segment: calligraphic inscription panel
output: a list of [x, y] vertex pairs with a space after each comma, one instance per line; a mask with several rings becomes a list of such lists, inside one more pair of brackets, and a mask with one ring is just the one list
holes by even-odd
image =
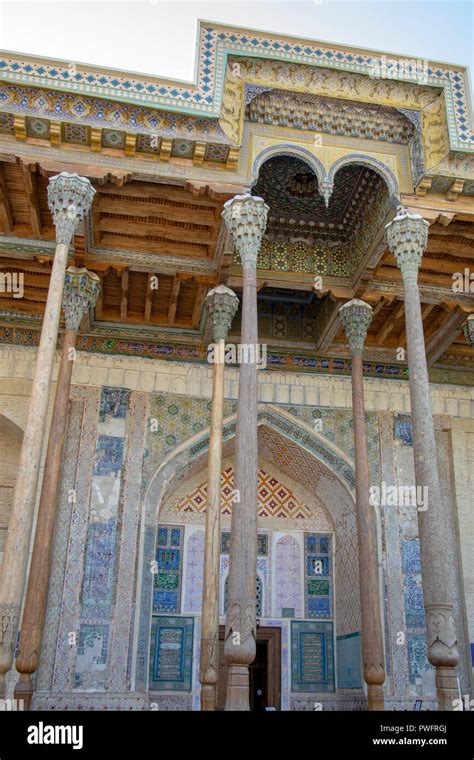
[[150, 662], [150, 689], [189, 691], [191, 686], [194, 617], [162, 616], [153, 617], [152, 628], [152, 640]]
[[291, 621], [291, 656], [292, 692], [331, 692], [335, 691], [334, 664], [333, 623], [328, 622]]

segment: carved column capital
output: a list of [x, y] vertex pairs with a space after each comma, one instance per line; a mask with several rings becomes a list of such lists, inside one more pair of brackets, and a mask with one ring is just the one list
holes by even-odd
[[219, 285], [208, 292], [206, 298], [206, 302], [211, 324], [212, 336], [212, 341], [217, 342], [221, 340], [225, 341], [238, 307], [239, 299], [233, 291], [224, 285]]
[[351, 352], [354, 355], [362, 355], [363, 349], [367, 334], [368, 327], [372, 319], [373, 311], [370, 305], [359, 299], [353, 299], [340, 307], [339, 311]]
[[56, 235], [57, 243], [69, 245], [80, 221], [84, 218], [91, 206], [95, 192], [88, 179], [75, 174], [63, 172], [50, 178], [48, 188], [48, 203], [56, 229]]
[[100, 279], [95, 273], [91, 272], [85, 268], [78, 268], [71, 266], [66, 270], [63, 294], [62, 307], [65, 315], [66, 329], [78, 330], [82, 320], [88, 309], [94, 306], [97, 300], [100, 290]]
[[408, 278], [416, 281], [418, 269], [420, 265], [422, 256], [427, 244], [429, 224], [418, 214], [413, 214], [403, 207], [399, 207], [396, 217], [386, 226], [388, 246], [395, 257], [404, 279]]
[[227, 227], [232, 236], [235, 247], [241, 258], [244, 267], [256, 268], [257, 257], [261, 242], [266, 226], [269, 208], [261, 197], [247, 195], [237, 195], [232, 199], [226, 202], [222, 214]]
[[468, 316], [467, 321], [463, 329], [466, 337], [471, 347], [474, 347], [474, 313]]

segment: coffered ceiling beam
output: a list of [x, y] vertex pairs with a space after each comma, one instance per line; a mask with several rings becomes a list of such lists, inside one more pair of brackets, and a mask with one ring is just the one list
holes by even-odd
[[175, 320], [178, 300], [178, 298], [181, 286], [181, 280], [177, 275], [173, 279], [170, 296], [168, 308], [168, 324], [173, 325]]
[[404, 302], [402, 301], [396, 303], [392, 308], [390, 313], [386, 320], [380, 329], [375, 337], [375, 343], [379, 344], [379, 343], [383, 344], [385, 340], [393, 329], [395, 324], [402, 315], [404, 311]]
[[0, 222], [3, 228], [4, 233], [8, 235], [12, 234], [14, 226], [13, 216], [8, 196], [5, 179], [3, 173], [2, 167], [0, 165]]
[[37, 190], [36, 177], [35, 173], [31, 171], [29, 166], [25, 165], [22, 168], [30, 220], [34, 238], [41, 238], [42, 228], [41, 213], [40, 213]]
[[121, 291], [120, 314], [120, 318], [123, 322], [127, 319], [128, 303], [129, 277], [129, 273], [128, 269], [123, 271], [121, 279]]
[[428, 366], [434, 364], [449, 348], [462, 331], [462, 326], [466, 320], [467, 314], [461, 308], [457, 307], [449, 313], [444, 315], [444, 320], [436, 331], [432, 333], [429, 339], [426, 343], [426, 353]]

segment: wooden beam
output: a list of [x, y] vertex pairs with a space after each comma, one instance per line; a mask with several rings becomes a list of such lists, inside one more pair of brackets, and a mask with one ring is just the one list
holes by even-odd
[[199, 325], [200, 320], [203, 306], [207, 291], [207, 287], [203, 285], [199, 285], [197, 289], [196, 297], [193, 309], [192, 318], [192, 327], [197, 328]]
[[446, 315], [444, 320], [438, 329], [431, 335], [429, 340], [426, 344], [426, 353], [428, 366], [433, 365], [449, 348], [462, 331], [462, 326], [466, 319], [466, 313], [461, 309], [456, 308], [450, 313]]
[[0, 222], [5, 233], [8, 235], [12, 233], [14, 227], [13, 216], [8, 196], [5, 179], [3, 173], [3, 171], [0, 164]]
[[[183, 188], [174, 187], [167, 185], [161, 185], [152, 183], [128, 184], [123, 193], [124, 196], [139, 198], [153, 198], [162, 199], [166, 201], [174, 201], [193, 206], [201, 206], [213, 209], [222, 204], [208, 198], [198, 197], [194, 196]], [[101, 187], [100, 194], [117, 194], [117, 188], [110, 185]]]
[[101, 232], [121, 233], [131, 236], [136, 236], [141, 239], [145, 240], [149, 237], [159, 237], [168, 240], [189, 242], [197, 244], [209, 244], [212, 240], [211, 230], [195, 230], [170, 224], [159, 224], [147, 222], [137, 222], [109, 217], [101, 217], [99, 223]]
[[430, 227], [429, 232], [428, 245], [431, 238], [434, 236], [447, 237], [460, 236], [465, 238], [474, 240], [474, 226], [472, 223], [452, 222], [448, 228], [437, 223], [435, 223]]
[[173, 279], [170, 296], [168, 308], [168, 324], [170, 325], [174, 324], [175, 319], [176, 315], [177, 305], [178, 298], [181, 286], [181, 279], [176, 276]]
[[[435, 304], [423, 304], [421, 309], [422, 323], [425, 319], [431, 312], [435, 308]], [[406, 340], [406, 328], [404, 328], [400, 335], [399, 340], [399, 346], [404, 347]]]
[[[443, 239], [439, 234], [433, 235], [430, 234], [428, 240], [427, 249], [427, 253], [439, 253], [457, 257], [474, 258], [474, 245]], [[424, 256], [421, 263], [423, 265]]]
[[[419, 285], [427, 285], [440, 286], [450, 290], [452, 289], [452, 278], [448, 275], [438, 275], [431, 273], [423, 272], [422, 269], [419, 273], [418, 279]], [[377, 273], [377, 276], [372, 279], [375, 283], [379, 279], [396, 283], [402, 283], [403, 281], [401, 271], [396, 267], [383, 266]]]
[[29, 216], [34, 238], [40, 238], [42, 231], [42, 222], [38, 199], [36, 179], [36, 175], [32, 173], [29, 166], [25, 165], [22, 168], [28, 207]]
[[395, 303], [388, 317], [385, 322], [379, 330], [375, 338], [375, 343], [381, 343], [383, 344], [385, 340], [394, 327], [396, 321], [400, 318], [404, 311], [404, 301]]
[[172, 241], [163, 242], [142, 240], [127, 236], [122, 237], [108, 233], [101, 240], [101, 245], [115, 248], [128, 249], [153, 254], [158, 254], [178, 256], [185, 258], [202, 258], [209, 259], [208, 250], [206, 244], [198, 245], [182, 244]]
[[[98, 210], [102, 213], [107, 213], [125, 215], [133, 217], [141, 217], [167, 220], [213, 226], [215, 222], [214, 211], [210, 209], [201, 209], [184, 205], [164, 205], [159, 198], [152, 204], [136, 198], [118, 197], [112, 198], [108, 195], [100, 194], [97, 201]], [[126, 197], [126, 188], [124, 194]]]
[[104, 274], [100, 272], [96, 272], [100, 279], [100, 288], [98, 297], [96, 302], [95, 309], [95, 316], [96, 320], [102, 320], [103, 302], [104, 276]]
[[147, 278], [147, 287], [145, 297], [144, 322], [148, 324], [150, 322], [154, 291], [151, 287], [153, 277], [156, 276], [154, 273], [148, 273]]
[[120, 316], [121, 320], [125, 321], [127, 319], [128, 301], [129, 273], [128, 269], [123, 271], [121, 281], [121, 295], [120, 312]]

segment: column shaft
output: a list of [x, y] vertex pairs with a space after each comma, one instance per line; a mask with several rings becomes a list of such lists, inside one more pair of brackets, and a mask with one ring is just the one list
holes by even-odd
[[256, 561], [257, 557], [258, 473], [257, 416], [258, 395], [257, 374], [258, 340], [256, 276], [257, 257], [267, 220], [268, 207], [261, 198], [248, 195], [237, 196], [225, 204], [223, 214], [226, 223], [231, 232], [242, 262], [242, 304], [241, 349], [235, 452], [235, 476], [236, 498], [232, 510], [229, 567], [229, 584], [224, 653], [228, 668], [226, 710], [249, 710], [249, 666], [256, 654]]
[[453, 612], [452, 597], [446, 566], [450, 556], [449, 547], [442, 544], [450, 539], [449, 517], [441, 494], [434, 429], [418, 282], [418, 271], [427, 242], [428, 234], [428, 223], [418, 214], [413, 214], [401, 207], [393, 221], [387, 225], [387, 237], [390, 250], [395, 256], [402, 273], [405, 293], [405, 312], [412, 423], [413, 431], [415, 478], [417, 490], [424, 489], [423, 502], [426, 513], [418, 510], [419, 535], [422, 570], [422, 583], [426, 618], [428, 659], [436, 669], [436, 682], [439, 710], [453, 710], [453, 701], [458, 695], [455, 667], [459, 658]]
[[[220, 567], [220, 539], [221, 481], [222, 457], [222, 435], [224, 392], [224, 361], [219, 358], [213, 363], [213, 376], [212, 397], [207, 496], [205, 532], [206, 536], [203, 588], [202, 625], [200, 662], [201, 698], [201, 710], [208, 711], [215, 709], [217, 694], [217, 684], [219, 665], [219, 589]], [[225, 340], [218, 343], [217, 348], [224, 350]]]
[[230, 565], [225, 648], [225, 658], [228, 663], [228, 677], [226, 710], [249, 710], [249, 664], [254, 660], [256, 652], [256, 570], [257, 548], [257, 496], [258, 474], [257, 413], [257, 370], [256, 357], [258, 340], [256, 275], [254, 267], [243, 267], [243, 281], [241, 344], [255, 348], [254, 361], [242, 362], [240, 367], [235, 452], [235, 487], [240, 498], [233, 504], [229, 561]]
[[49, 179], [48, 194], [48, 203], [55, 224], [57, 241], [37, 356], [26, 425], [13, 497], [13, 502], [5, 548], [0, 586], [0, 698], [5, 694], [5, 675], [11, 668], [25, 583], [40, 464], [46, 424], [52, 374], [58, 331], [69, 245], [79, 222], [90, 209], [94, 193], [89, 181], [74, 174], [62, 173]]
[[356, 514], [358, 541], [359, 571], [359, 582], [361, 602], [362, 634], [362, 645], [364, 676], [368, 689], [368, 710], [384, 710], [383, 684], [385, 679], [382, 627], [379, 588], [374, 506], [370, 504], [369, 497], [370, 479], [366, 432], [365, 409], [363, 391], [363, 363], [361, 354], [354, 354], [352, 358], [352, 384], [353, 418], [355, 447], [356, 503]]
[[422, 568], [422, 585], [427, 624], [428, 648], [428, 659], [436, 668], [436, 681], [439, 710], [453, 710], [453, 700], [459, 696], [455, 668], [458, 661], [457, 644], [454, 628], [453, 605], [446, 570], [447, 555], [440, 550], [441, 538], [451, 535], [448, 517], [441, 495], [437, 462], [437, 455], [428, 376], [419, 290], [416, 279], [404, 277], [406, 326], [415, 474], [417, 488], [427, 487], [428, 507], [426, 512], [418, 511], [419, 537]]
[[0, 636], [0, 697], [5, 693], [5, 675], [11, 668], [25, 582], [41, 456], [46, 424], [51, 381], [60, 315], [63, 286], [68, 254], [68, 245], [59, 242], [56, 248], [33, 380], [29, 407], [14, 492], [12, 509], [4, 552], [3, 571], [0, 580]]
[[25, 708], [30, 709], [33, 690], [31, 676], [38, 668], [48, 592], [55, 522], [57, 509], [58, 493], [66, 428], [73, 362], [70, 356], [70, 349], [74, 349], [77, 332], [69, 329], [65, 331], [49, 438], [33, 549], [19, 643], [19, 651], [16, 658], [16, 667], [21, 675], [15, 689], [16, 698], [24, 700]]

